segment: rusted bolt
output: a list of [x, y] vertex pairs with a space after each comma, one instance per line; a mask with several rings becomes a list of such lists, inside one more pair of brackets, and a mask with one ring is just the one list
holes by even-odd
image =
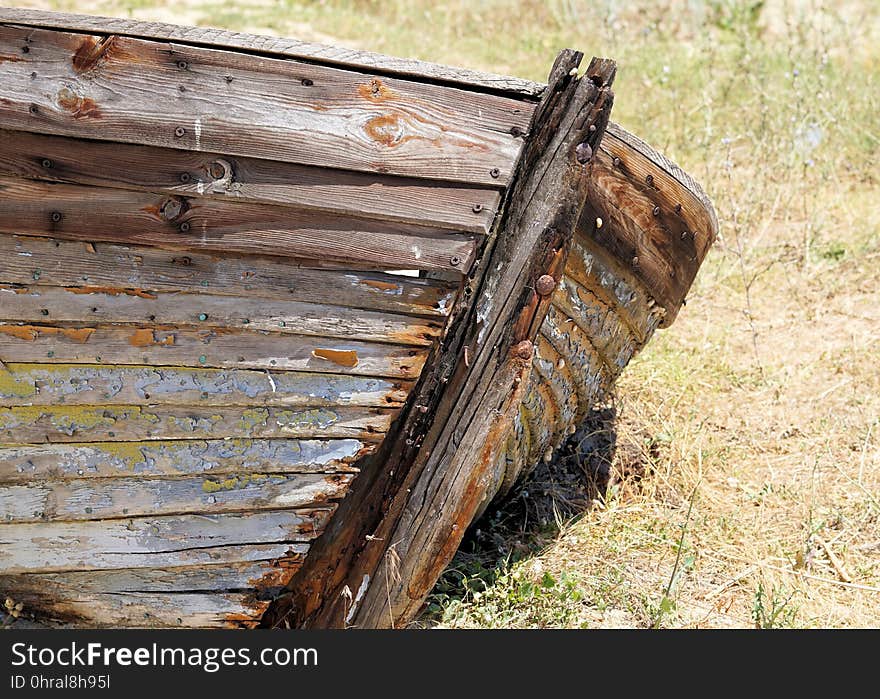
[[510, 134], [515, 138], [522, 136], [524, 133], [523, 129], [517, 126], [513, 126], [510, 130]]
[[183, 127], [179, 127], [175, 128], [174, 133], [175, 137], [179, 138], [185, 135], [186, 131]]
[[631, 261], [631, 263], [633, 267], [637, 267], [639, 264], [639, 258], [638, 256], [634, 256]]
[[218, 160], [211, 163], [208, 169], [209, 174], [212, 178], [217, 179], [221, 179], [226, 173], [226, 169], [221, 161]]
[[676, 214], [680, 214], [682, 210], [682, 206], [681, 203], [677, 203], [675, 206], [675, 210]]
[[653, 181], [654, 181], [653, 175], [649, 174], [648, 174], [645, 179], [646, 183], [649, 185], [653, 185]]
[[306, 87], [309, 87], [314, 85], [313, 80], [308, 78], [304, 78], [301, 80], [301, 84]]
[[556, 286], [556, 281], [553, 276], [546, 274], [539, 277], [536, 282], [535, 288], [538, 294], [542, 296], [546, 296], [552, 293]]
[[652, 211], [653, 216], [657, 217], [661, 214], [661, 210], [659, 206], [655, 206]]
[[46, 316], [50, 315], [48, 309], [41, 309], [40, 311], [41, 315]]
[[53, 162], [49, 159], [42, 159], [41, 164], [43, 168], [47, 169], [51, 169], [53, 166]]
[[593, 156], [593, 150], [590, 144], [586, 142], [583, 142], [578, 145], [576, 149], [576, 158], [579, 163], [584, 164], [589, 163]]
[[185, 221], [179, 225], [179, 228], [180, 232], [185, 233], [189, 231], [191, 227], [190, 223]]
[[180, 200], [175, 198], [168, 198], [162, 205], [160, 212], [163, 218], [170, 221], [178, 217], [182, 210], [182, 204]]
[[34, 115], [38, 114], [39, 110], [38, 106], [34, 104], [31, 104], [29, 108], [29, 112]]
[[186, 172], [180, 173], [179, 178], [180, 182], [185, 184], [190, 182], [191, 181], [191, 177], [190, 173]]
[[500, 170], [497, 168], [493, 168], [489, 173], [492, 178], [498, 178], [500, 175]]
[[179, 60], [176, 64], [178, 68], [182, 70], [186, 70], [188, 68], [188, 64], [187, 62], [183, 60]]
[[620, 166], [621, 162], [620, 158], [616, 156], [612, 159], [612, 164], [616, 167]]
[[483, 209], [483, 208], [482, 204], [478, 203], [477, 203], [473, 205], [472, 209], [474, 213], [480, 213]]
[[459, 266], [461, 263], [461, 258], [458, 256], [452, 256], [450, 259], [450, 264], [453, 266]]
[[527, 340], [523, 340], [514, 347], [514, 354], [519, 358], [525, 360], [531, 359], [533, 355], [533, 346], [531, 341]]
[[55, 211], [51, 213], [50, 218], [53, 223], [58, 223], [62, 220], [63, 216], [60, 212]]

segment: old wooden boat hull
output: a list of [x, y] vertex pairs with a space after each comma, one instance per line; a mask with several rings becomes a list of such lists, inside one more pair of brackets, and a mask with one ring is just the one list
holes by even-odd
[[411, 619], [472, 519], [542, 458], [547, 460], [655, 331], [673, 320], [718, 229], [710, 202], [689, 177], [626, 131], [609, 123], [613, 63], [593, 60], [583, 80], [575, 76], [580, 54], [564, 51], [551, 74], [550, 86], [290, 41], [116, 20], [0, 8], [0, 591], [41, 618], [88, 626], [389, 626]]

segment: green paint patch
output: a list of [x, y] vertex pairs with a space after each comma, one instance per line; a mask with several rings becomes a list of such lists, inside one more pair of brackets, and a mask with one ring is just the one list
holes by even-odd
[[254, 473], [256, 474], [244, 474], [236, 475], [220, 480], [207, 479], [203, 481], [202, 488], [203, 492], [208, 493], [213, 493], [246, 488], [250, 485], [259, 483], [268, 480], [269, 476], [265, 474]]
[[27, 398], [36, 395], [36, 387], [34, 383], [7, 370], [7, 371], [0, 369], [0, 398]]

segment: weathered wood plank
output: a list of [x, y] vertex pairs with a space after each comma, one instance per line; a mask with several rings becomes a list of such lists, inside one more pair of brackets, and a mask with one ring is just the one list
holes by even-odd
[[[469, 523], [485, 499], [494, 494], [493, 469], [505, 446], [507, 430], [520, 403], [531, 368], [533, 343], [551, 294], [537, 298], [540, 277], [551, 276], [551, 288], [561, 276], [568, 244], [587, 194], [592, 153], [598, 149], [613, 99], [609, 87], [614, 71], [612, 62], [594, 61], [583, 80], [575, 79], [581, 55], [567, 50], [557, 60], [545, 99], [536, 111], [531, 135], [499, 229], [497, 245], [490, 239], [474, 272], [472, 300], [448, 333], [437, 367], [423, 384], [417, 399], [432, 415], [429, 426], [412, 410], [398, 424], [401, 438], [387, 437], [378, 455], [366, 463], [351, 492], [289, 587], [292, 593], [270, 609], [264, 623], [270, 626], [276, 618], [286, 618], [297, 626], [315, 627], [356, 625], [370, 628], [405, 625], [414, 615], [459, 544]], [[347, 589], [364, 591], [353, 609], [342, 593]]]
[[286, 584], [302, 562], [302, 555], [290, 555], [278, 559], [238, 563], [153, 569], [148, 568], [115, 570], [0, 575], [0, 590], [14, 590], [16, 600], [40, 614], [73, 625], [124, 627], [200, 627], [255, 626], [274, 594]]
[[365, 219], [349, 219], [313, 212], [300, 212], [284, 207], [241, 203], [225, 200], [174, 197], [119, 189], [101, 188], [0, 177], [0, 193], [4, 214], [0, 221], [0, 232], [25, 234], [90, 242], [100, 241], [155, 246], [171, 250], [231, 252], [282, 256], [344, 263], [364, 268], [401, 268], [466, 271], [471, 264], [475, 243], [471, 236], [434, 230], [409, 224], [394, 224]]
[[0, 124], [9, 128], [85, 138], [212, 152], [387, 174], [503, 186], [508, 182], [523, 141], [512, 135], [526, 130], [532, 106], [517, 100], [309, 64], [162, 41], [148, 41], [116, 35], [105, 37], [0, 25], [0, 51], [20, 56], [25, 60], [0, 63]]
[[34, 523], [0, 525], [0, 568], [7, 574], [35, 572], [47, 573], [64, 571], [151, 568], [263, 560], [283, 557], [289, 554], [305, 554], [308, 550], [308, 542], [321, 532], [333, 508], [289, 510], [235, 514], [167, 516], [101, 521]]
[[250, 256], [246, 257], [190, 252], [185, 255], [145, 246], [134, 247], [107, 243], [96, 244], [32, 237], [0, 234], [0, 282], [26, 285], [36, 283], [69, 287], [83, 287], [175, 292], [196, 290], [213, 294], [326, 304], [429, 316], [447, 316], [455, 298], [454, 286], [436, 279], [420, 279], [384, 274], [303, 268], [278, 258]]
[[343, 66], [362, 71], [371, 71], [408, 76], [431, 82], [456, 84], [467, 90], [483, 90], [535, 98], [543, 92], [545, 85], [533, 81], [406, 58], [394, 57], [345, 47], [325, 45], [285, 38], [255, 35], [207, 27], [189, 27], [157, 22], [146, 22], [127, 19], [89, 16], [16, 8], [0, 8], [0, 22], [78, 31], [96, 34], [115, 34], [154, 39], [170, 40], [197, 45], [236, 49], [265, 54], [304, 59], [317, 63]]
[[4, 286], [0, 278], [0, 321], [48, 323], [52, 322], [133, 324], [186, 325], [207, 328], [225, 328], [384, 342], [406, 345], [427, 346], [439, 337], [443, 327], [439, 320], [336, 306], [209, 294], [153, 292], [88, 287]]
[[8, 362], [0, 373], [0, 406], [121, 405], [151, 402], [166, 405], [289, 407], [378, 406], [393, 408], [401, 406], [412, 387], [411, 382], [368, 377], [298, 372], [200, 369], [183, 367], [148, 367], [144, 366], [19, 364]]
[[321, 373], [341, 373], [412, 379], [418, 377], [427, 354], [426, 349], [326, 338], [312, 338], [274, 333], [227, 331], [219, 328], [202, 330], [164, 326], [142, 327], [92, 327], [76, 328], [61, 326], [0, 324], [0, 358], [5, 362], [32, 362], [38, 358], [47, 363], [94, 363], [164, 365], [309, 371]]
[[651, 297], [667, 311], [662, 324], [667, 327], [674, 319], [718, 230], [718, 224], [711, 204], [696, 183], [676, 166], [638, 139], [621, 129], [616, 129], [604, 143], [596, 163], [591, 202], [603, 225], [599, 228], [594, 217], [579, 222], [581, 234], [606, 250], [630, 270], [633, 278], [643, 283]]
[[201, 196], [227, 198], [239, 201], [281, 204], [346, 216], [377, 218], [389, 221], [426, 225], [474, 233], [486, 234], [498, 209], [500, 198], [498, 190], [443, 182], [402, 178], [232, 156], [107, 142], [87, 141], [41, 134], [0, 130], [0, 172], [20, 177], [95, 186], [143, 190], [185, 196]]
[[44, 406], [0, 408], [0, 437], [11, 443], [74, 442], [236, 438], [258, 439], [275, 438], [347, 438], [374, 441], [381, 439], [395, 416], [395, 411], [375, 408], [345, 407], [302, 408], [298, 409], [259, 407], [244, 409], [240, 407], [169, 407], [157, 405], [129, 406]]
[[216, 439], [212, 440], [182, 440], [143, 442], [104, 442], [31, 445], [0, 445], [0, 482], [13, 483], [80, 478], [153, 477], [261, 473], [328, 473], [357, 470], [354, 465], [359, 458], [373, 451], [376, 447], [353, 439], [331, 440], [303, 440], [287, 439], [265, 440], [239, 439]]
[[210, 515], [231, 512], [254, 513], [259, 511], [320, 505], [344, 497], [353, 476], [349, 473], [319, 474], [266, 474], [246, 472], [223, 477], [208, 476], [167, 479], [155, 478], [115, 478], [77, 479], [0, 485], [0, 510], [6, 523], [102, 520], [143, 516], [194, 514]]

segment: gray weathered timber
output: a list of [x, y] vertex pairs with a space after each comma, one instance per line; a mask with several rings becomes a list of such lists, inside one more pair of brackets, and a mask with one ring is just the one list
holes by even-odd
[[355, 463], [364, 455], [373, 451], [376, 446], [353, 439], [325, 440], [269, 439], [218, 439], [208, 440], [191, 439], [185, 440], [126, 442], [99, 442], [52, 444], [0, 445], [0, 483], [13, 483], [74, 479], [81, 478], [156, 477], [231, 474], [244, 478], [250, 473], [327, 473], [356, 471]]
[[3, 283], [28, 285], [35, 283], [81, 288], [85, 290], [165, 292], [198, 291], [213, 294], [326, 304], [427, 316], [447, 316], [454, 303], [454, 286], [441, 280], [419, 279], [378, 273], [304, 268], [276, 257], [254, 256], [235, 256], [188, 251], [184, 254], [145, 246], [130, 246], [107, 243], [77, 242], [26, 236], [0, 235], [0, 271]]
[[256, 203], [281, 204], [343, 216], [356, 216], [486, 234], [496, 214], [500, 200], [499, 190], [438, 181], [396, 177], [217, 154], [109, 142], [89, 141], [32, 133], [0, 130], [0, 172], [22, 178], [150, 191], [182, 196], [204, 196]]
[[0, 322], [71, 323], [193, 326], [201, 328], [225, 328], [384, 342], [403, 345], [430, 346], [439, 336], [443, 326], [440, 320], [343, 307], [288, 301], [194, 293], [131, 291], [83, 287], [63, 288], [35, 284], [11, 287], [0, 284]]
[[526, 129], [533, 105], [519, 100], [303, 63], [161, 41], [148, 41], [116, 35], [98, 36], [0, 25], [0, 53], [16, 55], [24, 60], [0, 62], [0, 122], [10, 129], [235, 155], [386, 174], [502, 186], [508, 182], [522, 143], [511, 132]]
[[[460, 343], [447, 343], [439, 364], [452, 370], [430, 387], [427, 400], [434, 422], [428, 433], [418, 432], [419, 418], [412, 413], [398, 427], [414, 448], [397, 447], [375, 459], [394, 478], [375, 477], [368, 490], [357, 488], [342, 505], [345, 514], [370, 502], [374, 492], [385, 492], [376, 509], [379, 521], [371, 522], [366, 544], [357, 526], [333, 523], [290, 585], [293, 596], [270, 609], [267, 624], [284, 617], [297, 626], [392, 626], [409, 621], [454, 551], [482, 500], [484, 469], [492, 466], [500, 438], [522, 396], [532, 354], [532, 342], [548, 301], [537, 300], [533, 285], [541, 274], [559, 275], [589, 179], [589, 158], [577, 160], [586, 145], [597, 149], [610, 111], [612, 64], [595, 61], [584, 80], [574, 79], [581, 54], [565, 51], [557, 61], [544, 102], [537, 108], [521, 168], [522, 179], [515, 182], [494, 248], [485, 251], [473, 283], [476, 302], [462, 316]], [[343, 588], [364, 590], [359, 605], [351, 609], [339, 594]], [[393, 542], [393, 564], [388, 564], [388, 542]]]
[[189, 27], [157, 22], [147, 22], [115, 18], [87, 16], [17, 8], [0, 8], [0, 22], [69, 30], [94, 34], [115, 34], [242, 50], [250, 52], [304, 59], [310, 62], [342, 66], [358, 70], [402, 75], [430, 82], [455, 84], [469, 90], [483, 90], [534, 98], [541, 95], [546, 85], [528, 80], [444, 65], [407, 58], [394, 57], [345, 47], [325, 45], [285, 38], [255, 35], [207, 27]]
[[37, 406], [0, 408], [0, 439], [17, 443], [166, 440], [184, 439], [347, 438], [378, 442], [384, 435], [395, 415], [392, 410], [355, 407], [282, 408], [258, 407], [247, 409], [239, 407], [217, 406], [198, 407], [194, 406], [168, 407], [157, 405], [102, 406]]
[[209, 328], [202, 330], [169, 326], [135, 327], [79, 327], [0, 324], [0, 355], [4, 362], [27, 362], [44, 355], [46, 363], [80, 363], [143, 364], [159, 366], [192, 366], [341, 373], [410, 379], [418, 377], [427, 354], [425, 349], [364, 342], [263, 332], [243, 332]]
[[345, 219], [314, 212], [298, 212], [285, 207], [260, 205], [204, 198], [186, 199], [120, 189], [101, 188], [0, 177], [5, 215], [0, 219], [0, 232], [26, 234], [94, 243], [98, 241], [154, 246], [170, 250], [277, 255], [301, 259], [319, 259], [361, 268], [409, 268], [460, 272], [468, 269], [473, 259], [475, 242], [472, 236], [407, 224], [391, 224], [368, 219]]
[[210, 515], [228, 512], [256, 513], [260, 511], [319, 505], [344, 496], [353, 474], [266, 474], [249, 472], [240, 475], [169, 478], [115, 478], [77, 479], [0, 485], [0, 512], [4, 513], [4, 526], [14, 523], [101, 520], [145, 516], [192, 514]]
[[0, 407], [24, 406], [99, 405], [112, 406], [152, 402], [164, 405], [184, 406], [295, 407], [371, 406], [401, 407], [412, 387], [411, 382], [370, 377], [299, 372], [140, 366], [21, 364], [8, 362], [0, 373]]
[[270, 511], [248, 514], [188, 515], [136, 518], [101, 521], [10, 524], [0, 525], [0, 561], [4, 574], [130, 568], [160, 568], [173, 566], [263, 560], [283, 557], [289, 553], [302, 554], [308, 550], [308, 543], [323, 527], [333, 508]]

